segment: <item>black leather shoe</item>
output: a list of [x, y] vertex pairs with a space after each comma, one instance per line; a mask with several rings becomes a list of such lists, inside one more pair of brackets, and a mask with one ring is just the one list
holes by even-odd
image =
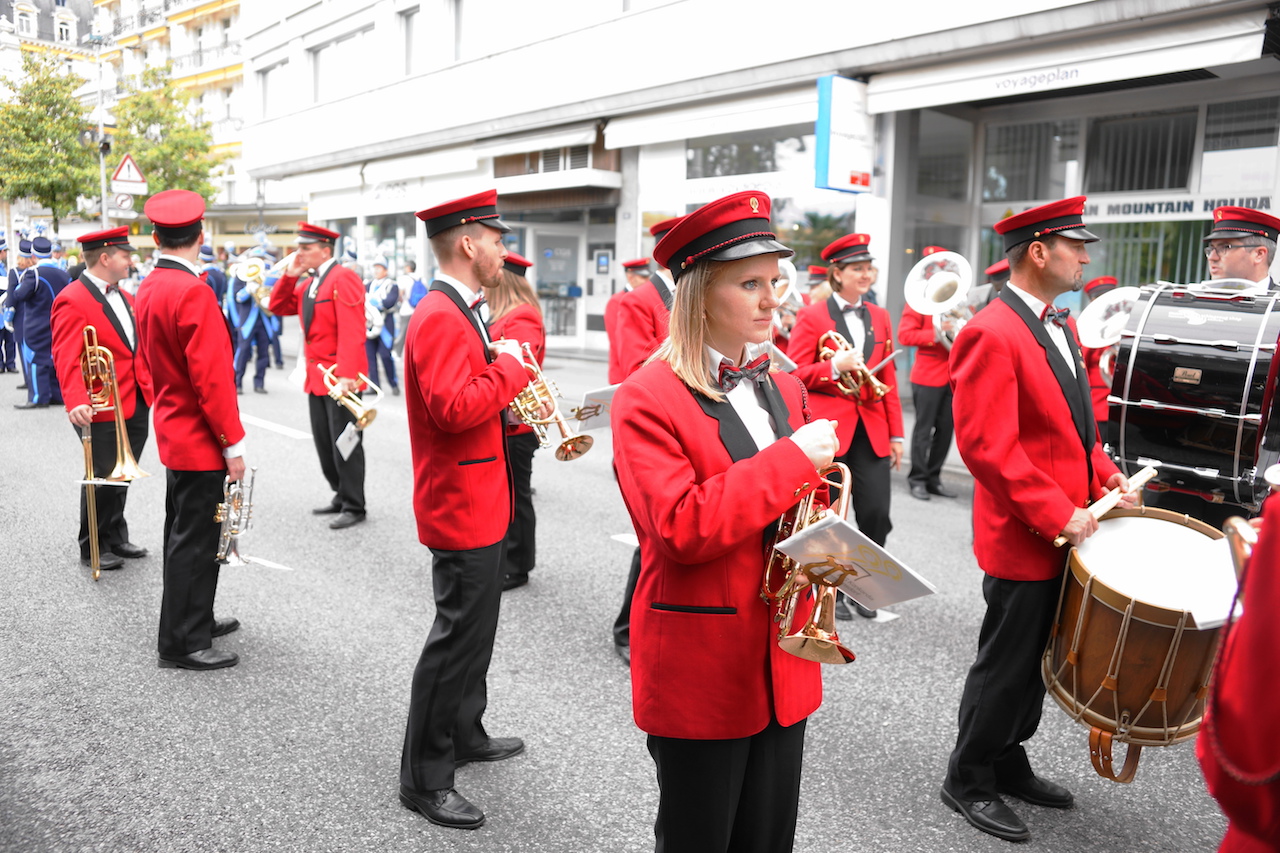
[[997, 784], [998, 791], [1003, 794], [1010, 794], [1028, 803], [1045, 807], [1064, 809], [1071, 808], [1074, 803], [1073, 795], [1065, 788], [1057, 784], [1033, 775], [1027, 779], [1014, 783], [1001, 782]]
[[449, 828], [474, 829], [481, 827], [485, 822], [485, 816], [482, 811], [473, 805], [454, 789], [444, 789], [417, 794], [409, 791], [402, 786], [399, 795], [402, 805], [421, 814], [431, 823]]
[[28, 386], [25, 382], [15, 387], [18, 390], [28, 390]]
[[[123, 559], [110, 551], [105, 551], [100, 553], [99, 568], [102, 570], [113, 570], [120, 569], [124, 563]], [[91, 561], [89, 557], [83, 557], [81, 560], [82, 565], [86, 567], [90, 567]]]
[[629, 644], [623, 644], [615, 643], [614, 648], [615, 652], [622, 661], [629, 667], [631, 663], [631, 652]]
[[393, 396], [401, 396], [401, 390], [398, 385], [392, 385], [392, 392]]
[[519, 738], [489, 738], [484, 744], [465, 755], [455, 755], [455, 767], [460, 767], [473, 762], [493, 762], [507, 759], [523, 752], [525, 748], [524, 742]]
[[506, 591], [526, 585], [529, 581], [529, 577], [527, 573], [507, 573], [504, 577], [502, 589]]
[[933, 485], [927, 487], [927, 492], [932, 495], [936, 495], [945, 498], [953, 499], [958, 497], [958, 493], [948, 488], [944, 485], [940, 483]]
[[121, 557], [132, 559], [140, 558], [148, 555], [148, 550], [144, 547], [138, 546], [129, 542], [124, 542], [111, 547], [113, 553]]
[[316, 508], [311, 511], [315, 515], [339, 514], [343, 511], [340, 504], [332, 503], [332, 504]]
[[973, 826], [991, 835], [1010, 841], [1024, 841], [1029, 839], [1031, 834], [1026, 826], [1016, 814], [998, 797], [991, 800], [966, 801], [956, 798], [943, 787], [940, 792], [942, 801], [959, 813]]
[[859, 616], [868, 619], [876, 619], [878, 611], [873, 609], [869, 609], [854, 601], [854, 606]]
[[847, 598], [843, 594], [837, 596], [837, 601], [834, 609], [835, 613], [835, 619], [843, 621], [849, 621], [853, 619], [853, 613]]
[[27, 402], [29, 403], [18, 404], [14, 404], [14, 408], [20, 410], [44, 408], [48, 408], [51, 403], [39, 403]]
[[236, 392], [237, 395], [243, 395], [243, 389], [239, 387], [237, 387]]
[[925, 501], [930, 500], [930, 492], [924, 485], [917, 483], [910, 483], [910, 492], [912, 497], [916, 499]]
[[211, 632], [211, 636], [215, 638], [223, 636], [233, 632], [239, 629], [240, 625], [239, 621], [234, 617], [228, 617], [224, 618], [215, 618], [214, 626]]
[[330, 522], [329, 527], [336, 530], [350, 527], [365, 521], [366, 517], [364, 514], [357, 514], [346, 512], [342, 512], [337, 518]]
[[261, 394], [266, 394], [268, 393], [267, 389], [259, 387], [254, 387], [254, 393]]
[[238, 663], [239, 657], [236, 653], [208, 648], [185, 655], [176, 657], [160, 656], [159, 661], [159, 668], [177, 668], [195, 670], [209, 670], [233, 666]]

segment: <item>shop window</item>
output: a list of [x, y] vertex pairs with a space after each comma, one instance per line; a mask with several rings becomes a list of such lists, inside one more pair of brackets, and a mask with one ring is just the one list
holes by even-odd
[[1197, 282], [1207, 278], [1207, 265], [1203, 255], [1204, 222], [1195, 221], [1169, 222], [1141, 222], [1089, 223], [1089, 229], [1101, 237], [1100, 241], [1089, 245], [1090, 270], [1103, 270], [1117, 278], [1122, 285], [1141, 285], [1163, 280], [1177, 282]]
[[986, 136], [983, 187], [983, 201], [992, 201], [1059, 198], [1065, 195], [1067, 172], [1079, 159], [1079, 119], [988, 127]]
[[1091, 121], [1086, 149], [1086, 193], [1144, 191], [1187, 188], [1195, 141], [1198, 109], [1192, 108], [1175, 111], [1101, 118]]
[[812, 141], [812, 127], [797, 126], [790, 128], [778, 128], [688, 140], [686, 151], [686, 177], [691, 179], [774, 172], [786, 169], [796, 156], [805, 152]]
[[1204, 147], [1206, 152], [1275, 146], [1280, 135], [1280, 96], [1208, 105]]
[[972, 150], [972, 126], [968, 121], [929, 110], [919, 112], [917, 170], [917, 193], [924, 196], [965, 202], [969, 196], [970, 162]]

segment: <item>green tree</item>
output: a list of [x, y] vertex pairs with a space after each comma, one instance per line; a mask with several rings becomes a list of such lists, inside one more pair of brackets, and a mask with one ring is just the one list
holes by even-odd
[[[115, 156], [117, 160], [125, 154], [130, 154], [147, 180], [149, 194], [171, 189], [186, 189], [200, 194], [211, 203], [218, 190], [210, 180], [211, 172], [224, 159], [210, 151], [212, 139], [211, 123], [193, 116], [190, 106], [191, 94], [173, 85], [170, 66], [145, 70], [139, 77], [126, 81], [125, 94], [113, 111], [116, 119]], [[135, 206], [139, 208], [146, 198], [139, 198]]]
[[62, 218], [76, 209], [78, 196], [96, 195], [97, 177], [96, 152], [81, 142], [81, 134], [86, 128], [85, 107], [73, 94], [86, 83], [83, 78], [66, 72], [61, 58], [24, 51], [22, 79], [2, 81], [13, 93], [12, 100], [0, 106], [0, 196], [11, 202], [28, 197], [51, 211], [55, 234]]
[[821, 256], [821, 250], [832, 242], [850, 232], [853, 226], [854, 217], [852, 213], [837, 216], [811, 212], [806, 212], [799, 228], [788, 232], [783, 239], [797, 254], [793, 261], [801, 271], [807, 264], [826, 265]]

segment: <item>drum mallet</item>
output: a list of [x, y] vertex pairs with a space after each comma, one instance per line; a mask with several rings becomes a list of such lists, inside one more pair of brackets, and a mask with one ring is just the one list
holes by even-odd
[[[1101, 517], [1114, 508], [1126, 494], [1138, 491], [1158, 473], [1154, 467], [1146, 466], [1129, 479], [1129, 488], [1127, 492], [1117, 488], [1111, 490], [1089, 506], [1088, 510], [1096, 520], [1101, 520]], [[1060, 535], [1053, 540], [1054, 547], [1061, 547], [1069, 541], [1066, 536]]]

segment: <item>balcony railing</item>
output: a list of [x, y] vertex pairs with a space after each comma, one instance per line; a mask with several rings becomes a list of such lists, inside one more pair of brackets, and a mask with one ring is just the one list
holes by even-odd
[[224, 64], [239, 57], [241, 46], [239, 42], [230, 42], [225, 44], [207, 48], [199, 48], [193, 52], [172, 58], [174, 71], [180, 73], [186, 73], [215, 64]]

